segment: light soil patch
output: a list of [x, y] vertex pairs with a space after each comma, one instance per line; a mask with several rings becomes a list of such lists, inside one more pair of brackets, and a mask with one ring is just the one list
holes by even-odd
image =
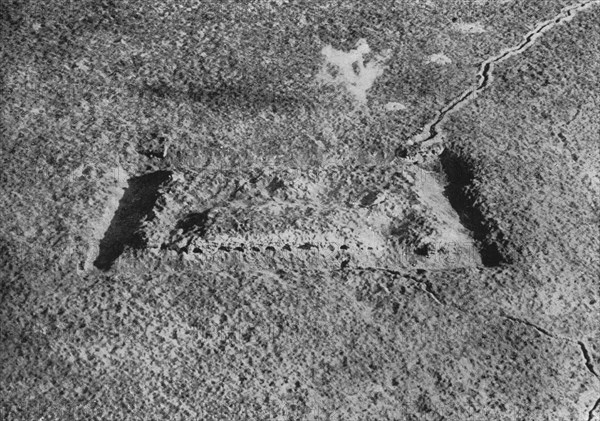
[[452, 61], [449, 57], [442, 53], [437, 53], [429, 56], [426, 60], [427, 63], [431, 63], [440, 65], [444, 65], [452, 63]]
[[385, 104], [384, 109], [391, 112], [396, 111], [403, 111], [407, 110], [407, 106], [403, 104], [398, 102], [389, 102]]
[[370, 54], [371, 50], [365, 39], [360, 39], [357, 43], [355, 49], [347, 52], [335, 49], [330, 45], [325, 46], [321, 52], [325, 59], [325, 62], [320, 72], [317, 76], [317, 80], [329, 84], [335, 84], [343, 86], [355, 99], [360, 104], [366, 104], [367, 100], [367, 92], [373, 85], [376, 79], [383, 74], [384, 68], [383, 62], [389, 58], [389, 52], [375, 56], [371, 61], [366, 62], [365, 55]]

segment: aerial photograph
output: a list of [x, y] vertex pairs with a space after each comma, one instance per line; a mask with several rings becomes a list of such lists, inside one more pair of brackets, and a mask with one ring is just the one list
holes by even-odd
[[141, 420], [264, 421], [600, 421], [600, 0], [0, 0], [0, 421]]

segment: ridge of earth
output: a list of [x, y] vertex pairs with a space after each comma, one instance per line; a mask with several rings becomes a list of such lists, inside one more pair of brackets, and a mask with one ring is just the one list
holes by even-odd
[[[2, 3], [2, 128], [1, 262], [0, 289], [1, 352], [0, 419], [350, 419], [597, 420], [600, 416], [600, 317], [598, 204], [600, 35], [597, 2], [434, 2], [375, 2], [363, 5], [327, 1], [308, 5], [293, 1], [201, 4], [194, 2], [12, 2]], [[365, 219], [375, 221], [375, 239], [396, 232], [411, 257], [398, 265], [398, 250], [381, 260], [365, 246], [350, 256], [300, 249], [295, 260], [252, 260], [224, 251], [206, 262], [191, 258], [184, 248], [235, 246], [235, 237], [256, 238], [262, 256], [273, 243], [262, 239], [270, 225], [289, 224], [294, 217], [302, 224], [288, 244], [305, 245], [308, 234], [338, 232], [340, 246], [355, 244]], [[378, 75], [366, 91], [367, 103], [357, 103], [355, 92], [364, 85], [324, 62], [324, 49], [334, 55], [360, 57], [359, 73]], [[423, 127], [434, 149], [443, 128], [443, 152], [416, 159], [397, 158], [398, 145], [407, 145]], [[452, 232], [477, 250], [457, 263], [430, 259], [446, 252], [425, 245], [447, 240]], [[449, 107], [488, 62], [489, 66], [461, 108]], [[313, 77], [324, 68], [338, 83], [321, 83]], [[434, 63], [427, 58], [442, 51], [448, 60]], [[356, 222], [356, 233], [339, 234]], [[339, 195], [318, 194], [321, 188]], [[293, 214], [309, 207], [313, 213]]]

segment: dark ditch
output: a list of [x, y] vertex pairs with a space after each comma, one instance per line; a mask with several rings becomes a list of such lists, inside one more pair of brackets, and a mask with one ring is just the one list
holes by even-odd
[[94, 262], [94, 266], [103, 271], [107, 271], [124, 251], [126, 246], [139, 249], [144, 247], [146, 242], [140, 230], [142, 221], [153, 217], [153, 209], [158, 198], [160, 185], [169, 180], [172, 173], [168, 171], [159, 171], [136, 177], [130, 178], [126, 189], [109, 227], [99, 245], [99, 254]]
[[473, 183], [474, 177], [473, 164], [465, 157], [458, 153], [446, 148], [439, 158], [448, 181], [444, 194], [459, 216], [462, 225], [470, 231], [478, 244], [482, 263], [488, 267], [492, 267], [507, 263], [511, 263], [511, 259], [501, 252], [506, 242], [504, 236], [495, 223], [484, 216], [477, 203], [477, 195]]

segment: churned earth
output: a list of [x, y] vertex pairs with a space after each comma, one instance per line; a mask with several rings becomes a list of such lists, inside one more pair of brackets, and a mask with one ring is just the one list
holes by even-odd
[[2, 84], [0, 279], [0, 420], [132, 419], [235, 420], [600, 420], [600, 122], [600, 1], [583, 1], [325, 1], [47, 1], [8, 0], [0, 4]]

